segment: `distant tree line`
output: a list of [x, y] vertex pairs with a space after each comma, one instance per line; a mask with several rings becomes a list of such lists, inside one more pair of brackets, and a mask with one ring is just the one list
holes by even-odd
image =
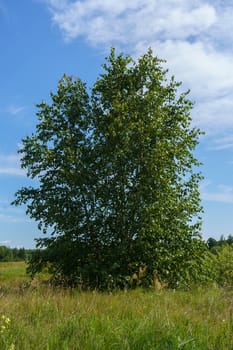
[[21, 248], [10, 248], [6, 246], [2, 245], [4, 246], [0, 246], [0, 262], [20, 261], [23, 261], [28, 259], [31, 255], [33, 250], [29, 249]]
[[228, 236], [226, 239], [222, 234], [219, 240], [217, 240], [211, 237], [207, 240], [207, 243], [208, 247], [213, 253], [220, 249], [220, 248], [224, 246], [233, 244], [233, 235], [228, 235]]

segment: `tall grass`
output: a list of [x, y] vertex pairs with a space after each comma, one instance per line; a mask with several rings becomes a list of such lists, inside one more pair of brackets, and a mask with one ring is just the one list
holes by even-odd
[[130, 349], [147, 350], [151, 349], [172, 350], [180, 349], [211, 350], [228, 350], [233, 349], [233, 292], [216, 288], [206, 289], [196, 289], [191, 292], [171, 291], [148, 291], [138, 290], [108, 294], [92, 292], [81, 292], [74, 290], [55, 289], [39, 284], [28, 287], [12, 286], [0, 292], [0, 314], [10, 319], [9, 325], [0, 335], [0, 350], [7, 350], [11, 349], [20, 350], [83, 350], [87, 349], [100, 350], [118, 349], [123, 350]]

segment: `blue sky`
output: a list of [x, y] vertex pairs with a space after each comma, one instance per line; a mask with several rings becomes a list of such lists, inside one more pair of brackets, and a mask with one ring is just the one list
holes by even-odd
[[233, 0], [79, 0], [0, 0], [0, 75], [1, 79], [0, 90], [0, 244], [15, 246], [34, 247], [34, 238], [40, 234], [35, 223], [25, 215], [25, 208], [13, 208], [10, 204], [17, 189], [30, 183], [21, 169], [17, 151], [20, 146], [21, 139], [33, 131], [36, 123], [36, 104], [43, 99], [49, 100], [49, 93], [56, 90], [57, 83], [63, 74], [78, 76], [90, 86], [96, 79], [101, 70], [100, 66], [109, 52], [110, 46], [115, 46], [118, 50], [132, 55], [136, 58], [151, 47], [156, 55], [168, 61], [165, 65], [178, 81], [183, 81], [182, 90], [191, 89], [190, 98], [196, 103], [192, 113], [194, 125], [199, 127], [206, 132], [196, 152], [198, 158], [203, 162], [202, 171], [205, 178], [201, 185], [200, 190], [204, 208], [203, 221], [203, 236], [206, 240], [210, 236], [218, 238], [222, 235], [233, 234], [233, 20]]

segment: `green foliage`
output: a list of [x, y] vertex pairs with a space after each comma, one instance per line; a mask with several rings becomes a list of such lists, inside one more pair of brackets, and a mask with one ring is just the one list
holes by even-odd
[[233, 242], [233, 237], [232, 235], [228, 235], [228, 236], [226, 239], [222, 234], [219, 240], [217, 240], [211, 237], [207, 240], [207, 244], [210, 251], [214, 253], [218, 251], [219, 249], [220, 248], [226, 245], [231, 245]]
[[216, 282], [219, 286], [224, 287], [228, 287], [233, 288], [233, 236], [229, 234], [226, 239], [222, 234], [220, 238], [221, 239], [217, 240], [211, 237], [207, 240], [207, 244], [209, 249], [210, 267], [211, 275], [211, 279]]
[[45, 232], [52, 229], [51, 237], [37, 240], [38, 248], [47, 248], [37, 252], [31, 259], [29, 269], [34, 274], [48, 264], [55, 278], [66, 283], [80, 284], [86, 287], [105, 289], [130, 285], [130, 277], [143, 266], [147, 266], [146, 279], [148, 284], [152, 283], [154, 270], [158, 272], [159, 277], [171, 287], [185, 285], [204, 277], [203, 270], [206, 246], [201, 239], [200, 230], [201, 226], [200, 217], [201, 208], [198, 187], [201, 175], [194, 171], [200, 163], [193, 155], [201, 130], [191, 127], [190, 111], [193, 103], [187, 98], [187, 93], [178, 94], [179, 83], [172, 78], [168, 81], [167, 72], [161, 68], [162, 61], [153, 56], [151, 49], [136, 62], [130, 57], [122, 55], [116, 56], [113, 48], [103, 67], [104, 70], [94, 85], [90, 96], [81, 80], [65, 76], [59, 81], [57, 93], [51, 95], [51, 104], [43, 102], [38, 106], [38, 122], [35, 133], [22, 140], [22, 167], [27, 169], [29, 178], [38, 179], [38, 186], [23, 188], [16, 193], [15, 205], [26, 204], [28, 214], [38, 222], [39, 227]]
[[12, 261], [13, 257], [12, 252], [10, 249], [5, 246], [0, 246], [0, 261]]
[[225, 245], [216, 247], [219, 249], [215, 249], [214, 254], [212, 254], [214, 272], [215, 274], [215, 280], [218, 284], [219, 286], [226, 287], [233, 287], [233, 244], [227, 244]]

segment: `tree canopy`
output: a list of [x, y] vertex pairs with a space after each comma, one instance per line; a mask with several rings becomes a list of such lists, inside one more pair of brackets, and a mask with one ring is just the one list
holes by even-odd
[[188, 92], [179, 93], [181, 84], [176, 82], [174, 77], [167, 79], [167, 71], [162, 68], [163, 61], [154, 56], [151, 50], [135, 61], [129, 56], [117, 55], [113, 48], [103, 67], [103, 71], [99, 76], [89, 94], [85, 84], [81, 80], [64, 75], [58, 84], [57, 93], [51, 93], [51, 101], [47, 103], [43, 101], [37, 105], [38, 124], [34, 133], [22, 140], [23, 148], [19, 151], [22, 155], [21, 164], [27, 171], [28, 178], [37, 179], [35, 186], [18, 189], [14, 205], [26, 204], [28, 214], [38, 222], [39, 228], [46, 232], [51, 229], [51, 235], [37, 239], [37, 247], [42, 248], [31, 260], [29, 268], [32, 273], [37, 272], [48, 263], [54, 276], [67, 282], [95, 288], [122, 287], [131, 283], [131, 276], [136, 273], [139, 277], [139, 269], [144, 268], [144, 283], [152, 284], [154, 271], [172, 287], [201, 275], [202, 262], [205, 246], [201, 238], [201, 206], [198, 186], [202, 175], [197, 170], [200, 164], [193, 154], [200, 135], [200, 130], [191, 126], [191, 111], [193, 104], [188, 98]]

